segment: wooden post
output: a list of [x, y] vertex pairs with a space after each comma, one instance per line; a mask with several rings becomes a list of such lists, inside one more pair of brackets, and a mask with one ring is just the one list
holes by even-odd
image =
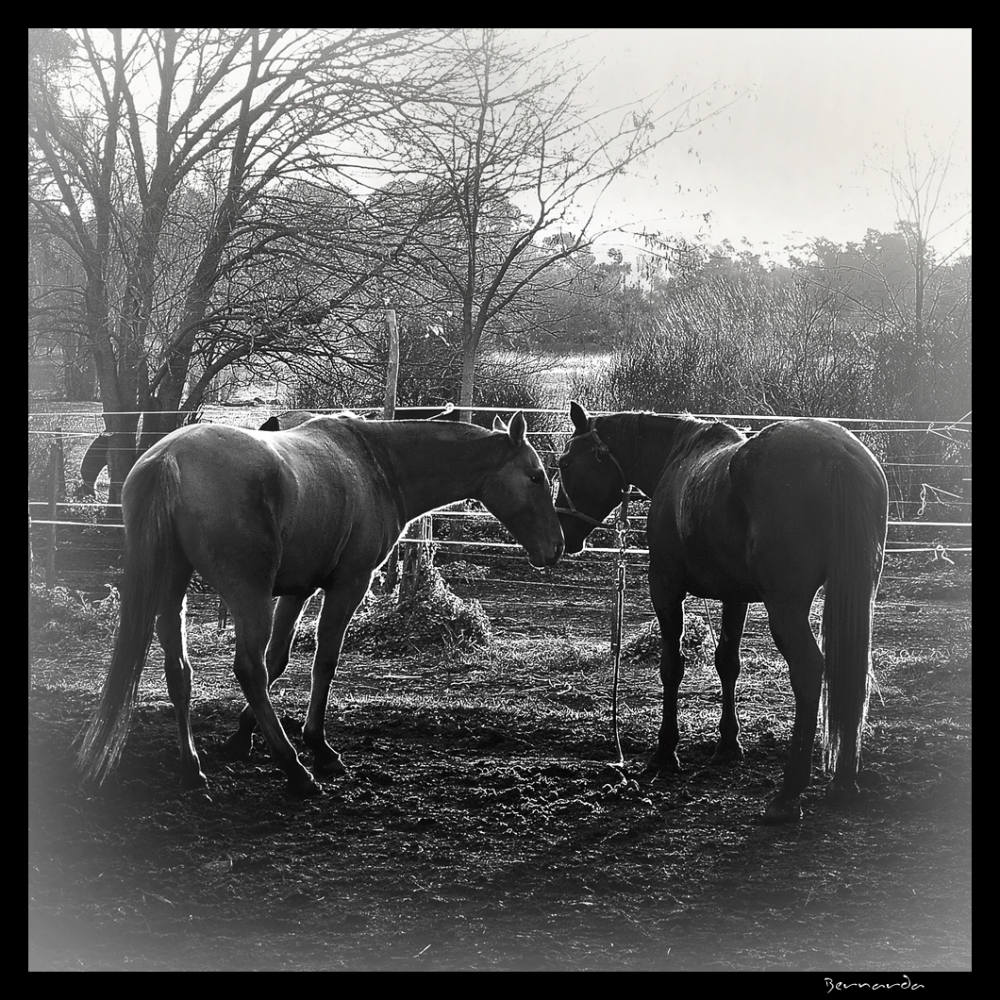
[[[399, 340], [396, 313], [394, 309], [386, 308], [385, 312], [388, 352], [388, 358], [383, 413], [383, 420], [393, 420], [395, 412], [399, 364]], [[385, 585], [386, 589], [390, 594], [396, 585], [398, 574], [397, 568], [400, 550], [397, 544], [390, 553], [386, 562]]]
[[385, 394], [383, 412], [383, 420], [393, 420], [395, 412], [399, 363], [399, 340], [396, 313], [394, 309], [386, 308], [385, 312], [388, 346], [388, 359]]
[[[421, 517], [418, 527], [418, 537], [429, 541], [406, 541], [397, 546], [389, 556], [386, 571], [386, 589], [390, 592], [394, 589], [397, 581], [397, 568], [401, 554], [403, 559], [402, 575], [399, 598], [400, 604], [415, 593], [430, 551], [429, 542], [431, 531], [430, 517]], [[395, 415], [399, 364], [399, 336], [396, 310], [387, 307], [385, 311], [388, 351], [388, 358], [383, 415], [384, 420], [393, 420]]]
[[429, 572], [432, 565], [432, 549], [433, 521], [431, 515], [423, 515], [415, 525], [416, 539], [408, 539], [401, 545], [405, 553], [398, 603], [403, 604], [412, 599], [416, 594], [423, 578]]
[[[56, 436], [50, 448], [48, 518], [52, 523], [57, 519], [57, 506], [63, 481], [63, 457], [62, 434], [61, 428], [56, 428]], [[46, 564], [46, 588], [51, 589], [55, 584], [55, 565], [57, 538], [57, 526], [53, 523], [48, 528], [48, 548]]]

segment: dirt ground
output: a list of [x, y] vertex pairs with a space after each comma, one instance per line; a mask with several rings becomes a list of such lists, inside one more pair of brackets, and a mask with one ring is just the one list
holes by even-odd
[[[476, 584], [466, 588], [482, 600], [494, 628], [493, 651], [477, 656], [427, 653], [389, 660], [346, 654], [328, 712], [328, 733], [351, 770], [316, 800], [289, 800], [261, 742], [248, 763], [230, 763], [219, 752], [241, 706], [226, 647], [195, 623], [190, 636], [196, 675], [195, 734], [210, 783], [208, 794], [181, 793], [176, 782], [176, 728], [155, 653], [144, 675], [136, 719], [120, 768], [99, 792], [79, 785], [71, 746], [93, 708], [110, 651], [108, 639], [35, 637], [29, 694], [29, 969], [40, 970], [789, 970], [909, 973], [971, 969], [971, 590], [940, 593], [918, 586], [890, 586], [877, 608], [875, 665], [879, 688], [871, 703], [860, 803], [838, 810], [824, 801], [819, 755], [802, 822], [792, 826], [762, 826], [760, 810], [779, 782], [792, 715], [787, 672], [757, 611], [750, 623], [740, 690], [745, 759], [735, 766], [710, 767], [721, 698], [709, 656], [694, 657], [682, 690], [682, 774], [672, 783], [641, 784], [634, 780], [655, 739], [660, 689], [654, 666], [625, 666], [620, 711], [626, 774], [613, 769], [605, 610], [592, 597], [556, 587]], [[296, 742], [308, 693], [308, 651], [300, 651], [273, 696]], [[640, 586], [629, 597], [629, 629], [651, 616]], [[196, 623], [212, 611], [193, 602]]]

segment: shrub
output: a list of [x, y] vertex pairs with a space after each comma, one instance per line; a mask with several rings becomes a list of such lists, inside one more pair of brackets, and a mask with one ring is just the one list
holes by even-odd
[[119, 591], [107, 584], [109, 594], [101, 600], [90, 601], [80, 592], [61, 586], [48, 589], [42, 585], [29, 583], [29, 627], [45, 638], [100, 636], [114, 638], [118, 624], [120, 609]]
[[834, 416], [864, 415], [870, 401], [872, 358], [843, 318], [825, 310], [814, 290], [787, 276], [753, 273], [718, 276], [677, 294], [643, 324], [638, 334], [616, 350], [602, 373], [584, 385], [573, 385], [575, 397], [601, 410], [648, 409], [664, 412], [733, 413]]

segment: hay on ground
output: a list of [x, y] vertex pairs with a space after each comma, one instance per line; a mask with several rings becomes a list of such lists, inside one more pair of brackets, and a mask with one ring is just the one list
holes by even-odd
[[[650, 661], [659, 662], [661, 650], [661, 636], [658, 621], [654, 618], [623, 643], [622, 650], [622, 657], [625, 662], [638, 664]], [[684, 632], [682, 640], [682, 651], [689, 659], [705, 652], [710, 629], [701, 615], [684, 612]]]
[[491, 625], [479, 601], [461, 599], [451, 590], [433, 563], [428, 563], [422, 570], [412, 595], [400, 603], [396, 593], [382, 596], [369, 594], [350, 625], [345, 642], [345, 648], [375, 655], [414, 655], [433, 649], [445, 648], [464, 652], [488, 647], [492, 640]]

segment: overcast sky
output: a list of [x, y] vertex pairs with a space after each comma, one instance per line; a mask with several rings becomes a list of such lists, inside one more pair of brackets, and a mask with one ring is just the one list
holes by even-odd
[[[838, 242], [861, 239], [867, 227], [890, 230], [897, 218], [885, 177], [871, 166], [902, 159], [905, 133], [913, 149], [925, 150], [928, 138], [941, 150], [953, 145], [948, 195], [971, 198], [971, 29], [549, 29], [550, 37], [589, 35], [578, 43], [583, 64], [602, 63], [590, 79], [594, 104], [618, 105], [663, 90], [675, 79], [674, 93], [697, 91], [718, 83], [717, 98], [725, 100], [745, 91], [746, 95], [702, 128], [667, 141], [636, 176], [620, 179], [600, 202], [607, 218], [691, 236], [701, 231], [713, 241], [748, 239], [758, 251], [824, 235]], [[968, 221], [955, 231], [954, 243], [970, 228]], [[701, 216], [712, 213], [708, 229]]]

